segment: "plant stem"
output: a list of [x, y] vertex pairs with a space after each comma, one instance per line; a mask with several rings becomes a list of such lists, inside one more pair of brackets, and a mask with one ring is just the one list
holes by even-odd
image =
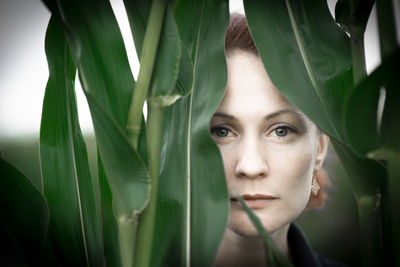
[[332, 143], [347, 173], [354, 192], [358, 205], [359, 219], [361, 242], [361, 252], [362, 266], [381, 266], [383, 262], [384, 258], [383, 254], [384, 250], [383, 243], [384, 239], [383, 216], [384, 208], [382, 203], [383, 193], [385, 187], [385, 183], [387, 179], [386, 170], [381, 164], [376, 163], [370, 159], [363, 158], [354, 153], [350, 148], [342, 144], [333, 138], [331, 138]]
[[135, 241], [136, 237], [136, 231], [138, 223], [137, 217], [133, 215], [133, 217], [118, 221], [118, 232], [121, 261], [123, 267], [132, 267], [134, 262]]
[[378, 22], [379, 35], [381, 56], [382, 60], [391, 54], [398, 46], [396, 38], [395, 22], [394, 18], [392, 0], [377, 0], [376, 2]]
[[[367, 76], [366, 69], [365, 55], [364, 46], [364, 31], [357, 30], [358, 28], [356, 24], [357, 20], [353, 19], [351, 25], [349, 25], [350, 30], [349, 35], [350, 33], [350, 38], [352, 58], [353, 76], [353, 81], [355, 87]], [[356, 14], [357, 5], [362, 5], [356, 0], [349, 0], [350, 10], [350, 14]]]
[[380, 266], [383, 262], [383, 251], [384, 249], [382, 245], [379, 241], [383, 240], [382, 233], [382, 214], [381, 197], [381, 193], [375, 193], [377, 194], [368, 195], [360, 197], [357, 201], [358, 203], [358, 207], [360, 226], [360, 234], [361, 238], [360, 243], [362, 244], [361, 257], [363, 267], [370, 266]]
[[365, 57], [364, 42], [364, 34], [360, 35], [362, 36], [352, 36], [350, 37], [351, 47], [352, 58], [353, 76], [353, 80], [354, 86], [356, 86], [367, 76], [366, 67]]
[[[362, 266], [379, 266], [383, 261], [384, 248], [382, 243], [383, 237], [383, 227], [382, 188], [376, 188], [375, 193], [365, 194], [356, 194], [358, 206], [360, 228], [361, 244], [361, 254]], [[355, 30], [350, 33], [350, 37], [352, 58], [353, 78], [354, 88], [367, 77], [364, 44], [364, 31], [359, 31]], [[351, 14], [355, 14], [357, 3], [355, 0], [351, 0], [350, 3]], [[357, 29], [356, 25], [350, 25], [350, 29]], [[367, 183], [369, 177], [364, 177]]]
[[[387, 194], [384, 199], [383, 206], [385, 212], [383, 220], [384, 220], [384, 237], [386, 266], [400, 266], [400, 256], [398, 252], [400, 248], [400, 232], [399, 227], [400, 221], [400, 217], [398, 205], [400, 199], [399, 195], [400, 185], [400, 171], [399, 167], [400, 161], [400, 155], [393, 151], [389, 151], [386, 158], [388, 162], [388, 174], [389, 179], [386, 188], [386, 192]], [[396, 39], [396, 34], [393, 4], [391, 0], [377, 0], [376, 2], [378, 22], [380, 49], [382, 62], [394, 52], [399, 46]], [[383, 85], [386, 87], [386, 94], [389, 101], [393, 101], [397, 95], [392, 93], [397, 91], [398, 87], [396, 83], [387, 83]], [[385, 104], [389, 104], [387, 100]]]
[[387, 232], [385, 243], [387, 246], [387, 259], [386, 266], [400, 266], [400, 257], [399, 253], [400, 249], [400, 227], [399, 229], [400, 221], [400, 215], [398, 205], [400, 198], [399, 189], [400, 191], [400, 154], [395, 152], [390, 152], [388, 156], [389, 181], [388, 192], [388, 203], [384, 206], [389, 217], [385, 222], [385, 226], [389, 228], [384, 232]]
[[151, 180], [151, 193], [150, 200], [146, 208], [143, 212], [140, 219], [140, 224], [138, 229], [137, 248], [135, 254], [135, 267], [146, 267], [150, 265], [150, 261], [152, 250], [153, 237], [156, 213], [156, 209], [158, 190], [158, 182], [160, 159], [162, 135], [163, 111], [163, 107], [154, 102], [150, 99], [148, 103], [149, 105], [149, 109], [147, 127], [147, 134], [148, 160], [149, 172]]
[[140, 58], [140, 68], [138, 78], [131, 101], [126, 128], [127, 130], [127, 136], [129, 141], [136, 150], [138, 146], [138, 140], [141, 128], [142, 113], [144, 102], [147, 97], [150, 84], [159, 42], [166, 5], [166, 0], [153, 0], [147, 25], [142, 48]]

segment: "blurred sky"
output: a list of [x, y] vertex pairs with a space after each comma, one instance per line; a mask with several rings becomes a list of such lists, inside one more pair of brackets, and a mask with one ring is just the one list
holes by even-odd
[[[46, 28], [50, 17], [50, 13], [40, 0], [0, 0], [0, 140], [19, 138], [26, 135], [37, 137], [39, 133], [42, 103], [48, 75], [47, 64], [44, 49], [44, 40]], [[127, 18], [123, 7], [122, 0], [111, 0], [112, 5], [123, 35], [131, 68], [136, 80], [139, 66], [130, 32]], [[374, 7], [366, 32], [366, 51], [368, 72], [372, 71], [380, 62], [379, 46], [377, 34], [376, 12]], [[78, 81], [77, 92], [79, 116], [83, 133], [89, 133], [93, 131], [88, 107]], [[230, 0], [230, 11], [243, 13], [243, 8], [241, 0]], [[329, 7], [332, 13], [336, 0], [328, 0]], [[396, 10], [399, 11], [399, 3], [395, 0]], [[397, 16], [397, 25], [399, 25], [399, 16]]]

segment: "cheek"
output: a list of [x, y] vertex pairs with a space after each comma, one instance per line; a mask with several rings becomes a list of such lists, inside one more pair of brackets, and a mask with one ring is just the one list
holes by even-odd
[[298, 142], [289, 145], [277, 147], [274, 149], [270, 146], [269, 154], [273, 153], [274, 156], [270, 155], [270, 172], [274, 179], [277, 179], [276, 185], [280, 187], [276, 189], [293, 205], [306, 205], [308, 200], [311, 187], [313, 169], [314, 169], [315, 156], [313, 143], [304, 140], [304, 142]]

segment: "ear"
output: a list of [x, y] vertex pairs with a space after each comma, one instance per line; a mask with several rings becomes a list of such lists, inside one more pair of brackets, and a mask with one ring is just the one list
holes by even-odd
[[318, 130], [319, 131], [318, 136], [319, 139], [318, 144], [318, 148], [315, 165], [315, 169], [317, 170], [321, 168], [324, 160], [326, 156], [328, 148], [329, 141], [329, 137], [323, 132], [321, 132]]
[[310, 196], [307, 204], [305, 209], [306, 211], [314, 209], [321, 209], [323, 208], [328, 197], [327, 189], [331, 187], [331, 184], [328, 176], [326, 172], [322, 167], [315, 172], [315, 176], [314, 176], [317, 182], [320, 187], [316, 196], [311, 192], [310, 191]]

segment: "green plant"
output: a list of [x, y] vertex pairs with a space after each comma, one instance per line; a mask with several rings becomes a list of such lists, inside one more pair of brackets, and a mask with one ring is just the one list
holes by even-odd
[[[90, 265], [129, 266], [155, 266], [167, 261], [176, 265], [211, 265], [224, 230], [227, 216], [227, 193], [220, 156], [208, 133], [208, 120], [218, 104], [225, 88], [226, 69], [223, 47], [224, 34], [229, 18], [227, 1], [168, 2], [163, 0], [149, 1], [126, 1], [125, 4], [141, 64], [138, 81], [134, 82], [128, 63], [121, 35], [109, 2], [105, 0], [91, 1], [44, 1], [52, 13], [46, 37], [46, 50], [50, 75], [44, 100], [40, 140], [40, 152], [43, 181], [42, 213], [50, 215], [49, 227], [43, 222], [39, 243], [46, 241], [46, 245], [36, 257], [39, 263], [48, 262], [78, 266]], [[85, 144], [80, 132], [76, 108], [74, 86], [76, 68], [89, 105], [95, 130], [99, 162], [100, 203], [95, 203], [93, 179], [90, 175]], [[148, 120], [143, 121], [142, 108], [146, 99], [149, 107]], [[17, 179], [4, 169], [2, 173], [9, 179]], [[4, 203], [14, 203], [11, 198]], [[211, 217], [208, 213], [219, 214]], [[14, 176], [24, 176], [15, 172]]]

